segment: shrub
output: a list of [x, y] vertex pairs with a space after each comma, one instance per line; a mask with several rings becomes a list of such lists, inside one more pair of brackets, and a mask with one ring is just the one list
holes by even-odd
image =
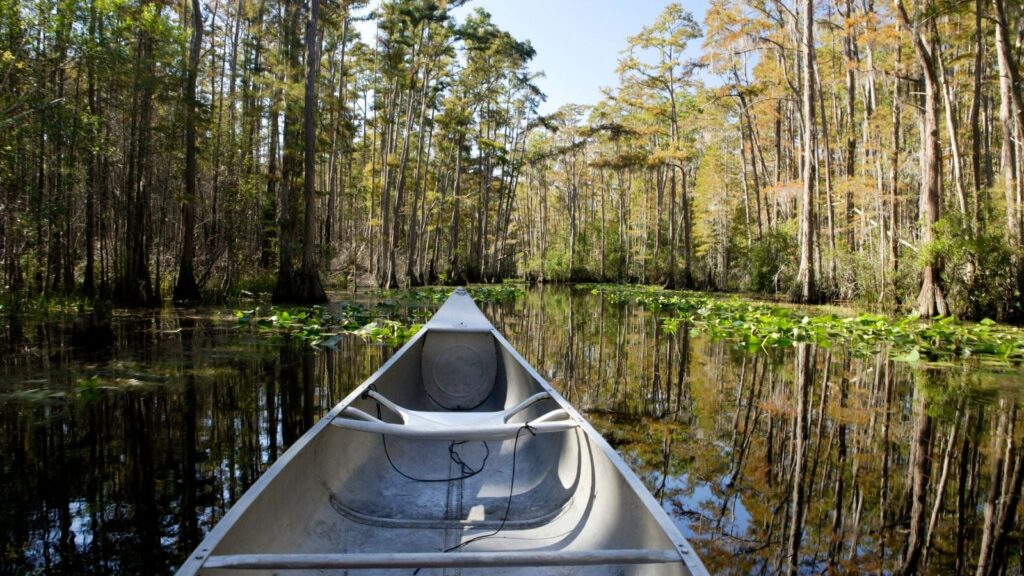
[[795, 279], [797, 258], [796, 243], [791, 234], [782, 229], [773, 229], [766, 232], [759, 241], [753, 243], [750, 253], [750, 289], [757, 292], [768, 293], [775, 293], [783, 291], [793, 284]]
[[1000, 230], [987, 230], [980, 233], [966, 233], [957, 213], [942, 219], [935, 225], [935, 240], [923, 249], [920, 256], [922, 264], [939, 257], [943, 258], [945, 290], [951, 313], [964, 318], [979, 319], [988, 317], [1001, 320], [1020, 319], [1022, 315], [1022, 297], [1016, 284], [1015, 274], [1014, 251], [1006, 242]]

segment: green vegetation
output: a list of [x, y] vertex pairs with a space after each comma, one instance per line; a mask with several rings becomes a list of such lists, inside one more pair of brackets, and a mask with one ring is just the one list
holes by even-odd
[[814, 343], [822, 346], [843, 345], [860, 354], [871, 354], [886, 351], [897, 359], [908, 362], [942, 362], [975, 357], [986, 362], [1024, 362], [1024, 330], [999, 324], [989, 319], [976, 323], [961, 322], [950, 316], [924, 322], [915, 315], [895, 317], [866, 313], [844, 316], [832, 313], [817, 314], [804, 308], [751, 301], [736, 297], [725, 299], [692, 292], [662, 290], [654, 287], [585, 284], [578, 286], [601, 295], [612, 302], [629, 303], [651, 311], [675, 315], [661, 319], [665, 328], [673, 332], [685, 323], [714, 337], [733, 340], [749, 348], [787, 347], [800, 342]]
[[[336, 311], [325, 306], [295, 307], [260, 306], [247, 310], [236, 310], [234, 314], [239, 328], [246, 328], [277, 338], [281, 337], [302, 339], [317, 347], [336, 347], [345, 334], [356, 335], [368, 340], [395, 346], [403, 344], [419, 330], [423, 322], [451, 295], [453, 287], [425, 287], [406, 290], [381, 290], [376, 296], [386, 299], [371, 305], [343, 302]], [[523, 286], [511, 283], [498, 285], [471, 286], [467, 289], [478, 304], [512, 302], [526, 295]], [[399, 306], [394, 302], [412, 302], [405, 320], [395, 319]]]
[[345, 334], [355, 335], [368, 340], [394, 346], [401, 345], [417, 332], [422, 325], [415, 323], [405, 323], [385, 317], [391, 312], [389, 304], [379, 304], [372, 307], [344, 302], [336, 313], [323, 306], [314, 306], [303, 308], [281, 308], [274, 306], [235, 311], [238, 327], [251, 329], [274, 337], [293, 338], [308, 341], [312, 346], [336, 348]]
[[[517, 300], [525, 295], [525, 291], [521, 285], [512, 283], [505, 283], [496, 285], [480, 285], [467, 287], [468, 292], [478, 304], [509, 302]], [[404, 300], [441, 304], [451, 295], [453, 288], [447, 287], [424, 287], [415, 289], [381, 292], [382, 296]]]

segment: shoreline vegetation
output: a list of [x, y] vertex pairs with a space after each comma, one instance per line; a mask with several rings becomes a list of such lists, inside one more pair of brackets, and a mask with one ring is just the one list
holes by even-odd
[[811, 343], [824, 347], [847, 347], [853, 353], [863, 355], [882, 353], [904, 362], [934, 364], [974, 358], [981, 362], [1018, 365], [1024, 358], [1024, 331], [1020, 327], [1000, 324], [986, 318], [977, 323], [960, 321], [952, 317], [923, 320], [918, 315], [894, 316], [852, 311], [847, 315], [817, 311], [817, 307], [776, 304], [734, 296], [726, 297], [692, 292], [663, 290], [657, 287], [620, 286], [596, 284], [576, 286], [604, 296], [608, 301], [616, 303], [626, 302], [649, 311], [669, 314], [661, 320], [666, 330], [673, 332], [685, 325], [707, 333], [713, 338], [730, 340], [749, 349], [787, 347], [802, 343]]
[[[735, 296], [728, 297], [694, 292], [668, 290], [652, 286], [593, 284], [575, 284], [571, 289], [593, 293], [613, 304], [624, 303], [661, 315], [661, 324], [669, 334], [684, 327], [751, 349], [787, 348], [802, 343], [812, 343], [822, 347], [847, 347], [853, 354], [866, 355], [882, 353], [896, 360], [908, 363], [934, 366], [961, 361], [972, 361], [992, 365], [1018, 365], [1024, 361], [1024, 329], [984, 319], [979, 322], [964, 322], [951, 317], [923, 320], [915, 314], [900, 317], [852, 311], [847, 315], [817, 311], [817, 307], [776, 304]], [[398, 346], [414, 334], [420, 325], [377, 320], [363, 325], [349, 322], [344, 331]], [[424, 287], [419, 289], [384, 291], [376, 293], [387, 301], [419, 303], [431, 307], [443, 303], [452, 289], [445, 287]], [[469, 286], [470, 293], [481, 304], [513, 301], [526, 295], [522, 287], [506, 283], [499, 286]], [[308, 332], [301, 335], [317, 346], [332, 342], [333, 332], [318, 332], [321, 325], [334, 329], [339, 325], [328, 316], [313, 313], [304, 317]], [[266, 330], [293, 331], [288, 319], [284, 322], [261, 319]], [[324, 310], [320, 306], [308, 310]]]
[[[985, 318], [973, 323], [949, 316], [923, 320], [915, 313], [900, 316], [861, 311], [855, 306], [839, 309], [834, 306], [806, 305], [767, 301], [750, 296], [663, 289], [659, 286], [594, 283], [570, 284], [569, 289], [598, 295], [610, 304], [626, 304], [658, 315], [663, 328], [670, 333], [685, 328], [753, 350], [791, 347], [803, 342], [825, 347], [845, 347], [856, 355], [882, 354], [906, 363], [936, 366], [960, 362], [1019, 366], [1024, 360], [1024, 329]], [[236, 328], [275, 338], [295, 338], [317, 348], [336, 347], [344, 335], [354, 335], [370, 341], [398, 347], [411, 337], [436, 308], [447, 299], [454, 287], [429, 286], [417, 288], [336, 293], [337, 301], [329, 305], [286, 306], [269, 303], [270, 294], [255, 295], [256, 306], [233, 310]], [[471, 285], [466, 288], [480, 305], [514, 302], [526, 295], [525, 283], [507, 282], [493, 285]], [[26, 314], [37, 317], [70, 319], [77, 309], [79, 318], [86, 309], [82, 303], [67, 299]], [[371, 305], [359, 300], [374, 299]]]

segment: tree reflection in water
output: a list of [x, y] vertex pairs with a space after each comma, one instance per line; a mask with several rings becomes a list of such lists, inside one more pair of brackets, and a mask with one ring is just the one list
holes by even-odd
[[[523, 355], [590, 419], [636, 470], [697, 549], [713, 574], [752, 574], [845, 572], [872, 573], [999, 574], [1020, 567], [1020, 494], [1024, 476], [1018, 388], [1024, 381], [1020, 370], [976, 364], [925, 367], [850, 353], [840, 345], [751, 352], [710, 340], [684, 326], [670, 334], [653, 316], [584, 292], [550, 287], [533, 289], [521, 301], [484, 308]], [[0, 336], [0, 459], [4, 469], [0, 482], [0, 574], [43, 572], [50, 574], [168, 573], [276, 458], [323, 414], [389, 357], [393, 350], [352, 337], [343, 339], [336, 350], [317, 351], [304, 344], [270, 341], [238, 331], [214, 314], [164, 312], [155, 315], [117, 317], [117, 347], [107, 356], [90, 356], [67, 347], [68, 327], [53, 323], [31, 323]]]

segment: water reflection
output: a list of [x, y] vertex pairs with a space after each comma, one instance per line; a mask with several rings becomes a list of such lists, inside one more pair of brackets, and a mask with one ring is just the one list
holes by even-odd
[[[923, 367], [851, 354], [839, 345], [753, 353], [711, 341], [683, 326], [670, 334], [653, 316], [577, 291], [549, 287], [532, 290], [521, 301], [485, 310], [516, 347], [601, 430], [640, 475], [715, 574], [866, 573], [1000, 574], [1020, 567], [1020, 496], [1024, 473], [1019, 404], [1020, 372], [983, 372], [965, 366]], [[169, 573], [261, 473], [327, 410], [389, 357], [393, 350], [349, 337], [326, 352], [238, 332], [211, 313], [170, 312], [149, 316], [123, 316], [116, 319], [117, 347], [105, 356], [89, 356], [67, 347], [67, 328], [58, 324], [27, 325], [0, 338], [4, 353], [0, 362], [0, 499], [0, 574], [43, 572], [51, 574]]]

